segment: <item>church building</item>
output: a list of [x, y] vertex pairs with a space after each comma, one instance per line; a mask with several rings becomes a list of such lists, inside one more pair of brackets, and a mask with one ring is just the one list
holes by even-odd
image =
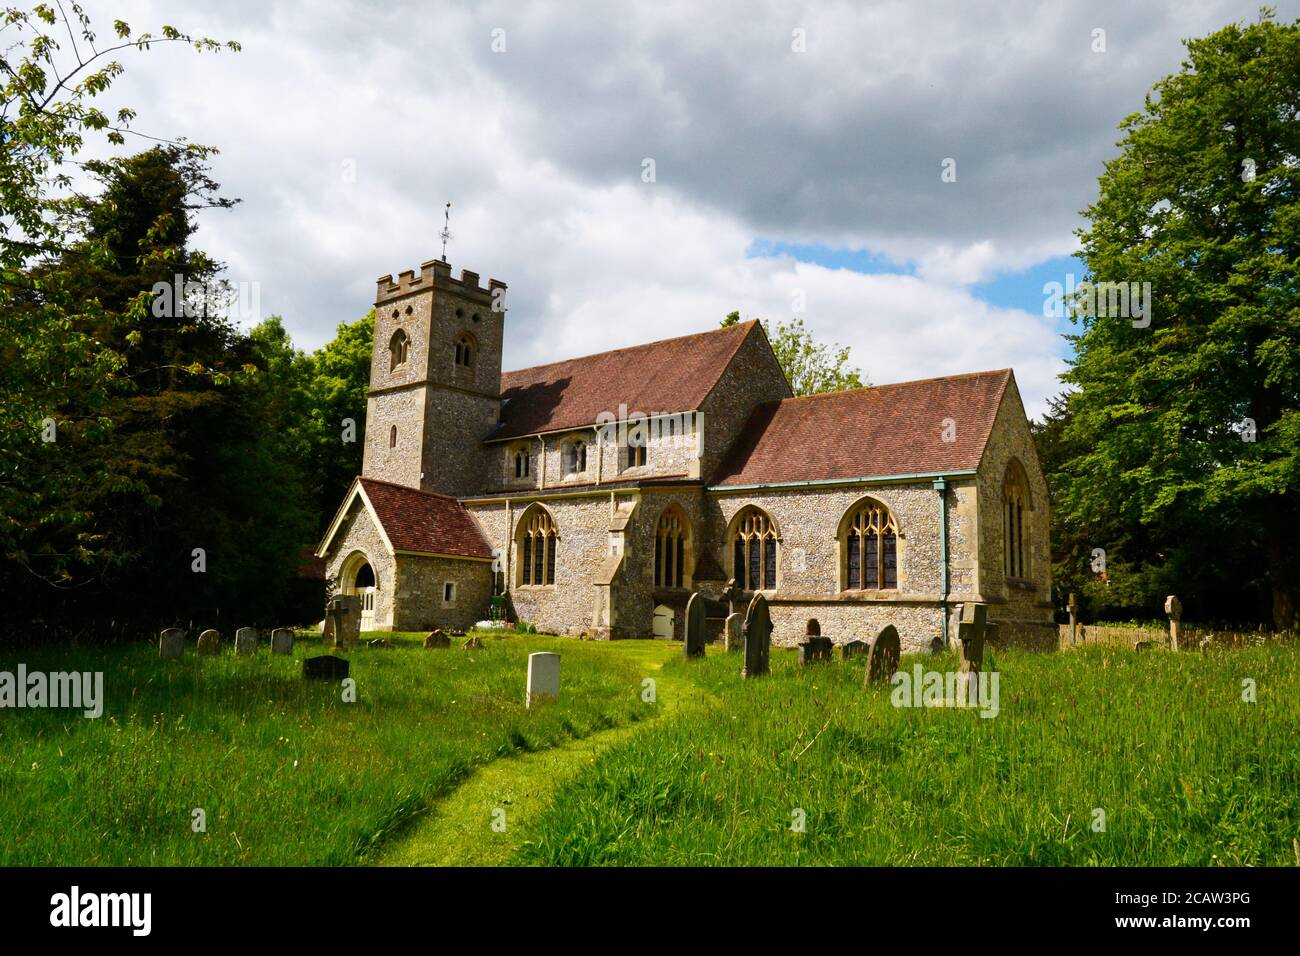
[[685, 603], [692, 592], [744, 602], [759, 591], [769, 600], [775, 644], [797, 644], [811, 618], [837, 643], [872, 639], [887, 623], [897, 627], [905, 652], [956, 640], [956, 604], [983, 601], [1002, 641], [1054, 646], [1047, 489], [1013, 373], [1009, 368], [795, 398], [760, 324], [756, 321], [504, 373], [505, 283], [464, 270], [454, 279], [446, 262], [435, 259], [414, 272], [379, 279], [363, 465], [317, 549], [334, 590], [360, 596], [363, 630], [417, 631], [473, 626], [499, 594], [512, 617], [550, 633], [615, 638], [682, 636]]

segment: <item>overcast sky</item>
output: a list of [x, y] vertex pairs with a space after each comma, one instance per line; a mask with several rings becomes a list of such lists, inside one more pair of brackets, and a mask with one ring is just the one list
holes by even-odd
[[[300, 3], [86, 1], [103, 37], [118, 17], [140, 30], [170, 25], [243, 44], [243, 52], [201, 55], [176, 47], [122, 55], [126, 71], [105, 102], [135, 107], [141, 132], [217, 145], [214, 176], [241, 206], [204, 214], [197, 244], [228, 263], [231, 280], [258, 284], [261, 314], [280, 314], [298, 345], [316, 349], [372, 305], [376, 278], [439, 256], [444, 202], [453, 202], [448, 262], [509, 284], [505, 367], [514, 368], [711, 328], [729, 311], [780, 321], [799, 314], [819, 338], [851, 345], [853, 361], [873, 384], [1011, 366], [1033, 415], [1059, 388], [1068, 323], [1043, 317], [1043, 284], [1077, 271], [1075, 234], [1124, 116], [1141, 108], [1146, 91], [1183, 61], [1182, 39], [1257, 16], [1258, 4], [1183, 0], [1167, 2], [701, 3], [580, 4], [324, 2]], [[1300, 2], [1281, 2], [1279, 20], [1300, 17]], [[948, 158], [955, 160], [956, 182], [940, 177]], [[1104, 29], [1105, 52], [1094, 52], [1096, 29]]]

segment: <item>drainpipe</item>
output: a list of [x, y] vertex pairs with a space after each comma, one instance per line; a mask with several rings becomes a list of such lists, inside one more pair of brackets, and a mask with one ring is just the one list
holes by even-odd
[[941, 606], [942, 622], [942, 637], [945, 648], [949, 645], [948, 601], [950, 583], [949, 578], [948, 549], [947, 506], [946, 493], [948, 484], [942, 476], [933, 481], [932, 488], [939, 493], [940, 517]]

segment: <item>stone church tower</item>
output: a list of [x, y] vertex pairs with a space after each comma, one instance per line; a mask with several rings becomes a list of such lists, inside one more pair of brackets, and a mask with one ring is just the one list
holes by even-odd
[[481, 443], [498, 423], [500, 411], [501, 363], [505, 309], [505, 284], [492, 278], [482, 289], [478, 274], [463, 269], [459, 279], [452, 278], [449, 265], [440, 259], [422, 263], [418, 276], [412, 271], [379, 278], [375, 306], [375, 331], [363, 461], [364, 476], [427, 492], [463, 497], [483, 489], [487, 475], [487, 450]]

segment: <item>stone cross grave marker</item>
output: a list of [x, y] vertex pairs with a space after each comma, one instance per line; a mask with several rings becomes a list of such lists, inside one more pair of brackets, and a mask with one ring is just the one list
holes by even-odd
[[294, 638], [292, 630], [287, 628], [277, 628], [272, 631], [271, 645], [272, 655], [288, 655], [292, 653]]
[[900, 637], [894, 625], [887, 625], [871, 643], [868, 655], [868, 664], [865, 685], [869, 686], [890, 682], [897, 669], [901, 653]]
[[751, 601], [745, 617], [744, 626], [744, 663], [741, 677], [756, 677], [769, 673], [769, 658], [772, 624], [766, 598], [761, 593], [755, 595]]
[[841, 646], [841, 654], [844, 661], [867, 653], [869, 649], [869, 644], [861, 640], [853, 640]]
[[558, 699], [560, 687], [560, 665], [561, 659], [559, 653], [543, 652], [535, 652], [529, 654], [526, 699], [526, 707], [531, 708], [534, 702], [543, 699]]
[[725, 619], [724, 630], [724, 645], [727, 651], [742, 651], [744, 646], [743, 629], [744, 615], [737, 613], [732, 613]]
[[705, 598], [699, 592], [691, 594], [686, 606], [684, 652], [686, 658], [702, 657], [705, 653]]
[[349, 662], [345, 659], [331, 655], [322, 655], [303, 659], [303, 675], [304, 679], [335, 681], [341, 681], [349, 676]]
[[978, 703], [978, 678], [982, 665], [984, 646], [988, 633], [987, 604], [968, 602], [960, 606], [959, 637], [960, 667], [957, 682], [957, 691], [959, 700], [973, 705]]
[[799, 664], [803, 666], [818, 660], [831, 660], [833, 656], [833, 643], [830, 638], [821, 636], [819, 621], [815, 618], [808, 621], [806, 627], [805, 641], [799, 644]]
[[235, 652], [237, 656], [250, 656], [255, 655], [258, 647], [259, 634], [257, 628], [245, 627], [237, 630], [235, 638]]
[[1069, 616], [1069, 634], [1070, 644], [1073, 645], [1077, 643], [1078, 624], [1078, 603], [1076, 593], [1070, 591], [1068, 601], [1067, 608]]
[[207, 629], [201, 633], [198, 639], [196, 648], [199, 655], [208, 656], [219, 654], [221, 647], [221, 637], [218, 631], [211, 629]]
[[327, 603], [326, 611], [325, 644], [340, 647], [347, 647], [358, 643], [360, 634], [360, 598], [355, 595], [333, 595]]
[[163, 630], [160, 635], [159, 650], [160, 658], [167, 659], [179, 658], [183, 655], [186, 632], [182, 629], [173, 627]]
[[1173, 595], [1168, 595], [1165, 602], [1165, 611], [1170, 621], [1170, 646], [1173, 651], [1179, 650], [1179, 624], [1181, 619], [1182, 605], [1178, 598]]

